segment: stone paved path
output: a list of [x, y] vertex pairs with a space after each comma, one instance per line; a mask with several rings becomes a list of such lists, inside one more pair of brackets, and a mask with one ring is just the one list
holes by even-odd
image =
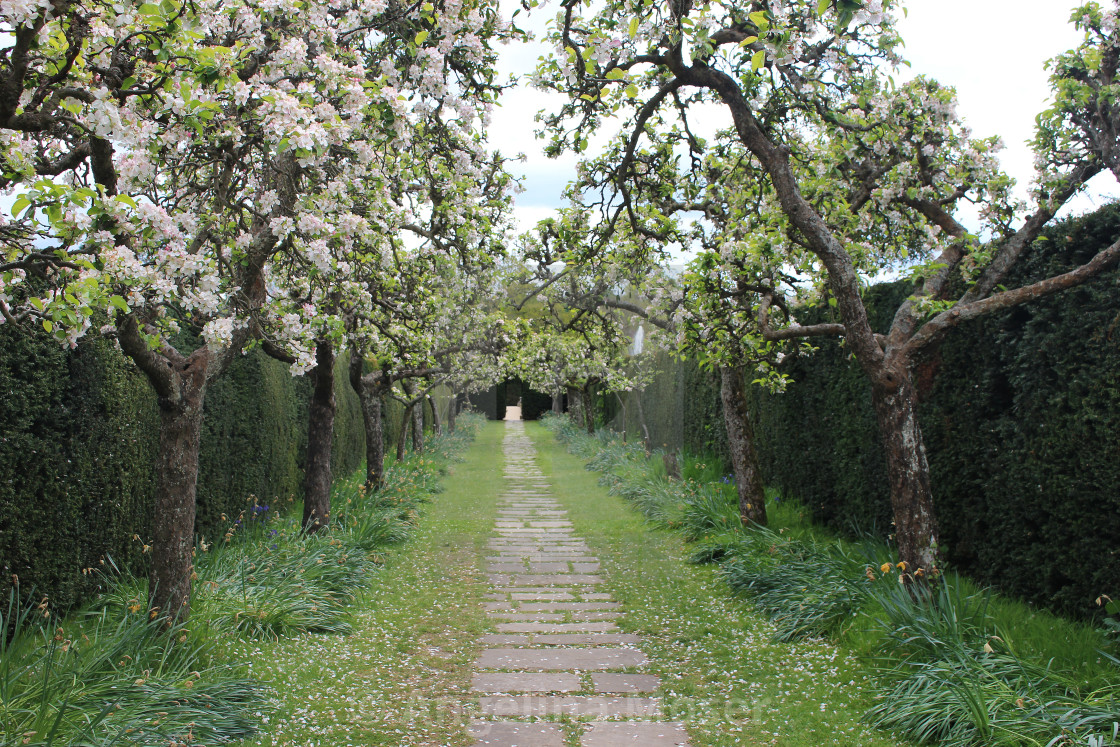
[[535, 450], [520, 421], [507, 422], [504, 441], [506, 489], [500, 498], [498, 519], [489, 545], [488, 572], [493, 589], [486, 608], [497, 621], [498, 634], [483, 637], [484, 649], [476, 662], [471, 688], [478, 693], [482, 718], [469, 726], [477, 747], [564, 747], [573, 743], [586, 747], [675, 747], [689, 744], [683, 726], [662, 720], [657, 677], [639, 672], [647, 661], [637, 636], [619, 633], [616, 621], [626, 612], [598, 587], [602, 580], [598, 561], [577, 535], [535, 462]]

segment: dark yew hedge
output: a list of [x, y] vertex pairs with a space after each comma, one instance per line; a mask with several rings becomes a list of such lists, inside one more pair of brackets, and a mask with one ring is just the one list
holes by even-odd
[[[158, 414], [154, 395], [140, 372], [109, 342], [91, 339], [67, 351], [45, 334], [0, 326], [0, 570], [0, 599], [6, 599], [15, 575], [24, 594], [33, 588], [61, 609], [80, 602], [98, 589], [101, 574], [82, 572], [110, 560], [121, 568], [144, 571], [143, 541], [149, 539], [155, 483], [153, 464], [158, 443]], [[239, 358], [208, 393], [200, 462], [197, 533], [209, 539], [218, 538], [254, 500], [265, 506], [298, 499], [302, 489], [302, 454], [305, 447], [308, 381], [290, 376], [288, 367], [254, 350]], [[336, 372], [338, 410], [335, 432], [334, 465], [339, 474], [355, 470], [364, 456], [364, 436], [359, 407], [341, 365]]]
[[[915, 368], [922, 400], [920, 415], [927, 446], [945, 558], [968, 575], [1037, 604], [1079, 616], [1093, 615], [1099, 594], [1120, 595], [1120, 272], [1114, 271], [1079, 288], [961, 326]], [[786, 371], [796, 380], [782, 396], [753, 391], [761, 460], [768, 483], [809, 505], [818, 519], [844, 530], [890, 534], [890, 512], [884, 464], [866, 380], [841, 344], [828, 342], [810, 356], [786, 359]], [[1112, 205], [1086, 217], [1057, 224], [1026, 255], [1005, 285], [1012, 288], [1080, 265], [1120, 235], [1120, 206]], [[869, 289], [872, 323], [883, 332], [910, 287], [903, 282]]]
[[538, 420], [543, 414], [551, 411], [552, 405], [552, 398], [551, 394], [538, 391], [522, 383], [521, 392], [521, 411], [522, 419], [526, 421]]
[[604, 421], [616, 430], [625, 431], [629, 437], [640, 438], [643, 434], [637, 400], [639, 395], [652, 447], [673, 450], [684, 450], [695, 454], [710, 453], [727, 464], [729, 457], [720, 393], [719, 374], [706, 371], [692, 360], [679, 361], [670, 355], [661, 354], [658, 363], [659, 374], [640, 392], [627, 392], [620, 403], [614, 393], [601, 397]]

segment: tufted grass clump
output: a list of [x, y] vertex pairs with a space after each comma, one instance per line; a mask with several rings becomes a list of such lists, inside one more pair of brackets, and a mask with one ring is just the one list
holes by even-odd
[[678, 531], [686, 541], [697, 542], [689, 562], [716, 565], [729, 586], [770, 619], [775, 643], [830, 638], [858, 653], [875, 672], [879, 695], [865, 717], [868, 722], [920, 743], [973, 747], [1023, 745], [1049, 747], [1120, 745], [1120, 658], [1106, 633], [1000, 597], [953, 573], [916, 582], [886, 544], [870, 539], [852, 544], [808, 523], [806, 510], [767, 491], [771, 528], [741, 525], [730, 480], [705, 462], [686, 458], [681, 470], [685, 480], [668, 480], [659, 459], [649, 459], [639, 450], [602, 451], [603, 437], [591, 439], [555, 419], [547, 425], [597, 469], [607, 470], [599, 482], [637, 507], [653, 525]]
[[124, 607], [104, 604], [75, 612], [63, 621], [52, 616], [43, 605], [22, 605], [13, 591], [0, 625], [9, 635], [0, 637], [0, 745], [69, 746], [220, 744], [253, 733], [263, 701], [263, 686], [244, 677], [239, 668], [217, 662], [213, 640], [192, 626], [177, 625], [167, 630], [161, 620], [150, 620], [145, 607], [134, 601]]
[[244, 676], [245, 666], [224, 661], [229, 639], [276, 639], [310, 632], [332, 634], [349, 633], [352, 603], [378, 570], [381, 550], [406, 538], [416, 525], [418, 506], [437, 492], [446, 461], [460, 452], [478, 426], [469, 416], [457, 434], [432, 440], [432, 455], [414, 456], [388, 468], [385, 489], [370, 496], [360, 489], [360, 475], [340, 482], [332, 494], [332, 523], [311, 536], [302, 532], [298, 518], [255, 504], [233, 520], [225, 536], [213, 543], [201, 541], [197, 545], [190, 621], [169, 627], [147, 615], [147, 580], [120, 573], [107, 581], [108, 590], [87, 607], [58, 619], [44, 602], [27, 606], [13, 594], [0, 617], [0, 679], [0, 745], [107, 747], [114, 746], [219, 745], [254, 735], [265, 714], [267, 685]]

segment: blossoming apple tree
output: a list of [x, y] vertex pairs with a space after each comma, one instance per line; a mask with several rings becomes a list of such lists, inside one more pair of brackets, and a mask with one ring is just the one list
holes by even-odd
[[158, 396], [161, 421], [150, 602], [153, 615], [183, 618], [189, 614], [195, 490], [202, 407], [207, 389], [269, 316], [276, 283], [286, 265], [317, 266], [327, 261], [327, 246], [351, 241], [362, 229], [356, 210], [338, 205], [339, 184], [362, 183], [386, 193], [372, 208], [393, 207], [382, 155], [406, 150], [415, 118], [443, 106], [457, 113], [466, 103], [445, 89], [446, 69], [467, 64], [482, 52], [498, 25], [491, 7], [451, 0], [401, 8], [384, 3], [314, 2], [291, 4], [233, 2], [96, 4], [63, 1], [6, 4], [0, 16], [8, 40], [0, 64], [0, 123], [4, 187], [16, 197], [3, 229], [5, 242], [0, 270], [0, 312], [7, 323], [37, 323], [70, 345], [94, 326], [104, 327], [143, 371]]
[[[1039, 171], [1029, 207], [1015, 204], [991, 154], [998, 142], [974, 139], [958, 118], [951, 91], [923, 78], [894, 88], [884, 70], [900, 62], [891, 0], [756, 0], [746, 3], [614, 0], [603, 3], [566, 2], [558, 13], [552, 38], [556, 51], [538, 70], [539, 85], [566, 93], [569, 102], [547, 118], [554, 152], [586, 149], [589, 136], [611, 116], [622, 118], [622, 144], [608, 169], [585, 169], [582, 197], [596, 202], [604, 228], [630, 222], [632, 232], [656, 238], [666, 183], [647, 178], [643, 154], [657, 152], [666, 137], [678, 139], [673, 150], [699, 171], [710, 145], [696, 133], [696, 118], [722, 111], [732, 125], [716, 142], [739, 149], [741, 165], [758, 176], [726, 214], [727, 226], [739, 224], [739, 237], [727, 236], [727, 252], [741, 252], [751, 272], [732, 277], [749, 285], [776, 267], [796, 282], [758, 287], [754, 314], [759, 340], [773, 341], [826, 333], [841, 334], [868, 377], [885, 447], [899, 553], [916, 573], [932, 573], [937, 565], [937, 524], [910, 368], [916, 354], [965, 320], [1075, 286], [1120, 260], [1120, 242], [1079, 268], [1017, 289], [1000, 288], [1008, 272], [1046, 223], [1097, 172], [1116, 171], [1117, 121], [1114, 98], [1117, 51], [1117, 11], [1089, 2], [1073, 16], [1086, 41], [1053, 64], [1054, 106], [1042, 114], [1035, 142]], [[907, 266], [918, 284], [886, 334], [877, 335], [870, 325], [860, 290], [883, 267]], [[791, 297], [790, 287], [835, 306], [839, 319], [828, 327], [779, 324], [774, 315]], [[979, 206], [983, 240], [965, 228], [958, 216], [966, 202]]]

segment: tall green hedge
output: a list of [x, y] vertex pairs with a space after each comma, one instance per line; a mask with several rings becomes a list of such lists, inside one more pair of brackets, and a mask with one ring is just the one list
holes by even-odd
[[[927, 447], [944, 555], [953, 566], [977, 579], [1042, 606], [1086, 618], [1098, 611], [1094, 601], [1102, 592], [1120, 599], [1120, 271], [1113, 270], [1085, 286], [961, 326], [914, 368], [921, 399], [920, 416]], [[813, 354], [788, 357], [782, 365], [794, 383], [780, 396], [749, 388], [761, 466], [767, 483], [810, 507], [816, 519], [851, 535], [889, 536], [892, 521], [884, 460], [867, 379], [841, 342], [824, 341]], [[654, 445], [726, 454], [726, 436], [720, 413], [718, 375], [666, 359], [661, 373], [642, 395]], [[1082, 264], [1120, 235], [1120, 206], [1112, 205], [1089, 216], [1057, 224], [1026, 255], [1005, 285], [1016, 287]], [[906, 282], [869, 287], [866, 298], [875, 330], [886, 331], [897, 308], [912, 290]], [[634, 436], [640, 433], [633, 397], [612, 424]], [[805, 323], [828, 319], [828, 313], [806, 310], [797, 315]]]
[[[961, 326], [916, 366], [922, 428], [925, 436], [945, 558], [961, 571], [1039, 605], [1081, 616], [1093, 615], [1099, 594], [1120, 594], [1120, 272], [1113, 271], [1084, 286]], [[885, 469], [866, 379], [840, 343], [825, 343], [814, 355], [790, 360], [787, 369], [797, 382], [783, 395], [754, 394], [763, 470], [769, 483], [809, 504], [818, 518], [841, 529], [889, 533], [890, 515]], [[1013, 288], [1079, 265], [1120, 236], [1120, 206], [1109, 206], [1090, 216], [1057, 224], [1026, 255], [1005, 285]], [[869, 302], [875, 327], [883, 331], [910, 287], [900, 283], [871, 288]]]
[[[144, 571], [143, 541], [151, 538], [151, 509], [155, 491], [154, 462], [158, 441], [158, 413], [152, 390], [133, 364], [108, 342], [91, 339], [68, 351], [40, 332], [0, 327], [0, 570], [0, 598], [6, 598], [15, 574], [25, 594], [32, 588], [62, 608], [79, 602], [97, 589], [102, 576], [81, 572], [110, 560], [122, 568]], [[305, 447], [308, 380], [291, 377], [287, 367], [254, 350], [241, 357], [208, 392], [200, 463], [197, 532], [205, 537], [217, 537], [253, 499], [269, 505], [298, 499], [302, 488], [302, 458]], [[334, 464], [340, 474], [356, 469], [364, 455], [364, 434], [356, 398], [348, 384], [344, 365], [336, 370], [338, 414], [336, 418]]]

